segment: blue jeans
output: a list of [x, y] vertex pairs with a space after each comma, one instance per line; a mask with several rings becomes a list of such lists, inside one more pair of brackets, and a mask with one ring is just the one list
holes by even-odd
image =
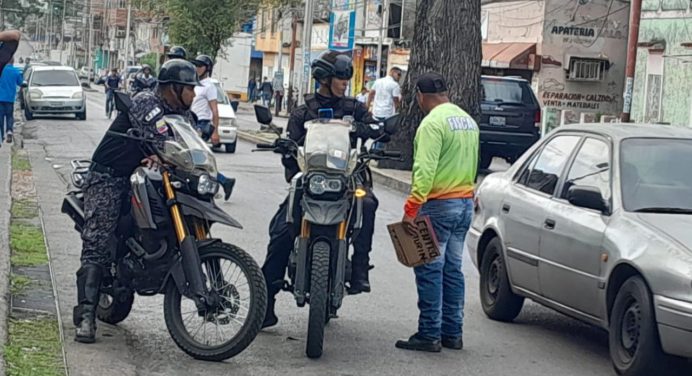
[[227, 179], [221, 172], [217, 173], [217, 180], [222, 186], [227, 180]]
[[205, 142], [209, 141], [213, 132], [214, 128], [212, 124], [211, 120], [202, 119], [197, 121], [196, 127], [201, 133], [201, 137]]
[[13, 133], [14, 115], [14, 103], [10, 102], [0, 102], [0, 141], [1, 143], [5, 136], [5, 130], [9, 134]]
[[462, 336], [463, 314], [465, 291], [465, 285], [462, 267], [464, 240], [471, 223], [473, 210], [473, 199], [448, 199], [446, 200], [432, 200], [423, 205], [419, 214], [429, 216], [439, 243], [441, 255], [431, 263], [420, 266], [414, 268], [418, 293], [418, 306], [420, 313], [419, 317], [418, 334], [426, 339], [437, 340], [443, 336], [450, 338], [458, 338]]
[[106, 92], [106, 113], [116, 110], [115, 109], [114, 94], [115, 90], [111, 89], [107, 89]]

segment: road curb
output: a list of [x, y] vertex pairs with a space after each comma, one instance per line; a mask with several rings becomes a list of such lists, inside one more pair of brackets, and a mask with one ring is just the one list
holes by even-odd
[[[374, 182], [400, 192], [408, 194], [410, 191], [410, 183], [393, 176], [386, 171], [375, 167], [371, 167], [372, 174]], [[272, 143], [274, 140], [270, 138], [250, 133], [242, 130], [238, 130], [237, 135], [239, 139], [252, 143]]]
[[[11, 269], [10, 262], [10, 248], [9, 227], [10, 219], [11, 197], [10, 193], [12, 173], [11, 152], [7, 158], [6, 167], [6, 175], [4, 187], [7, 196], [0, 204], [1, 209], [0, 212], [0, 222], [7, 231], [3, 233], [0, 242], [0, 249], [3, 249], [0, 253], [0, 344], [4, 345], [8, 342], [7, 327], [9, 314], [11, 310], [10, 303], [11, 302], [9, 284], [10, 286], [10, 273]], [[0, 352], [0, 375], [6, 375], [4, 351]], [[8, 147], [5, 149], [12, 149]]]

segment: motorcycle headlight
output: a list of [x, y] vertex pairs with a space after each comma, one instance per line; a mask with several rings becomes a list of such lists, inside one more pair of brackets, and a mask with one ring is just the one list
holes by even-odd
[[341, 180], [337, 178], [329, 178], [323, 175], [318, 174], [313, 176], [309, 179], [308, 188], [309, 192], [314, 195], [321, 195], [325, 193], [333, 193], [340, 192], [343, 188], [343, 184]]
[[197, 184], [197, 191], [200, 195], [215, 194], [217, 193], [219, 188], [219, 184], [207, 174], [203, 174], [199, 176]]

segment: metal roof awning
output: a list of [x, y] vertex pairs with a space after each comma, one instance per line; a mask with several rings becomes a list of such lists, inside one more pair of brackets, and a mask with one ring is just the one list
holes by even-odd
[[482, 67], [521, 69], [533, 69], [529, 65], [531, 55], [536, 53], [536, 43], [482, 43], [482, 52], [483, 56], [482, 63]]

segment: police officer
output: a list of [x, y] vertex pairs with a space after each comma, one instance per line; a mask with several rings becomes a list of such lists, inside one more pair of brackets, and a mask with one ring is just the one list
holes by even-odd
[[[341, 118], [351, 115], [357, 123], [367, 123], [373, 120], [365, 106], [354, 98], [345, 97], [345, 92], [353, 73], [352, 59], [348, 56], [336, 51], [327, 51], [312, 63], [312, 76], [321, 84], [317, 94], [305, 95], [305, 104], [299, 107], [291, 114], [287, 128], [288, 137], [302, 145], [306, 132], [303, 124], [317, 118], [319, 109], [333, 109], [334, 118]], [[263, 327], [275, 326], [278, 321], [274, 311], [275, 297], [279, 291], [284, 279], [290, 253], [294, 243], [294, 230], [286, 223], [288, 198], [280, 206], [270, 224], [270, 240], [267, 257], [262, 268], [268, 286], [268, 306]], [[375, 213], [378, 206], [378, 201], [368, 186], [368, 193], [363, 200], [363, 219], [362, 228], [354, 242], [354, 253], [352, 259], [352, 275], [350, 283], [349, 294], [357, 294], [363, 292], [370, 292], [371, 288], [368, 279], [369, 259], [375, 222]], [[285, 177], [288, 182], [300, 171], [294, 156], [284, 155], [281, 161], [285, 168]], [[361, 137], [370, 138], [377, 137], [369, 127], [360, 127], [361, 131], [356, 134]]]
[[[112, 255], [115, 242], [112, 238], [121, 214], [121, 207], [127, 200], [130, 188], [129, 183], [129, 176], [143, 162], [150, 167], [156, 163], [156, 158], [144, 154], [140, 144], [133, 140], [114, 135], [109, 132], [104, 137], [93, 154], [91, 167], [84, 187], [84, 227], [81, 235], [83, 242], [80, 268], [77, 272], [77, 288], [78, 304], [74, 309], [73, 318], [76, 329], [75, 342], [91, 343], [95, 342], [95, 312], [99, 301], [102, 278], [106, 270], [112, 263]], [[199, 84], [194, 65], [186, 61], [175, 59], [164, 63], [158, 76], [158, 86], [155, 92], [144, 92], [134, 97], [129, 111], [120, 113], [108, 129], [113, 132], [125, 134], [130, 128], [140, 128], [158, 135], [157, 124], [165, 114], [180, 114], [193, 120], [189, 111], [195, 94], [193, 88]]]
[[166, 56], [167, 60], [174, 59], [181, 59], [185, 60], [187, 57], [187, 51], [181, 46], [172, 46]]

